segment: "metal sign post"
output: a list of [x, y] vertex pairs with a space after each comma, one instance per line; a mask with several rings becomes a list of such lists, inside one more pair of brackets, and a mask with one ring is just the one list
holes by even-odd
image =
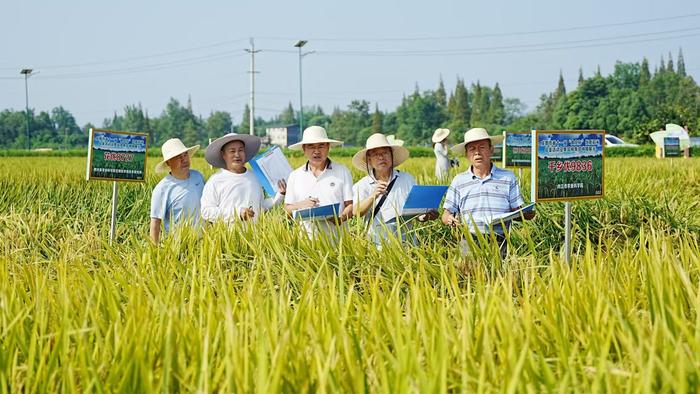
[[118, 184], [115, 180], [113, 183], [112, 200], [111, 218], [109, 238], [109, 244], [112, 245], [115, 237], [116, 231], [116, 218], [117, 214], [118, 192]]
[[571, 253], [571, 212], [572, 206], [571, 202], [568, 201], [564, 203], [565, 207], [565, 239], [564, 249], [565, 257], [565, 262], [570, 265]]

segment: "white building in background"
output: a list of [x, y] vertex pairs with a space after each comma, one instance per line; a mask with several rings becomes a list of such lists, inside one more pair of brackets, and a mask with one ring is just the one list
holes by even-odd
[[301, 135], [300, 130], [298, 124], [289, 125], [274, 127], [270, 127], [266, 128], [266, 135], [268, 138], [270, 144], [277, 145], [281, 147], [287, 147], [300, 141]]

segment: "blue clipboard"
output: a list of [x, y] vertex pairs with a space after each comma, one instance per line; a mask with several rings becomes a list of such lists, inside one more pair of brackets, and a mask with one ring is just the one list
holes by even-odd
[[310, 220], [320, 220], [329, 218], [339, 216], [341, 212], [341, 206], [340, 202], [335, 204], [325, 205], [311, 208], [301, 209], [293, 211], [292, 215], [293, 219]]
[[448, 189], [448, 186], [436, 186], [414, 185], [411, 189], [403, 206], [401, 214], [402, 217], [410, 217], [426, 213], [429, 211], [438, 209], [442, 200]]
[[281, 179], [287, 180], [289, 175], [293, 171], [279, 146], [275, 146], [257, 155], [252, 159], [249, 162], [254, 174], [258, 180], [268, 196], [275, 196], [277, 192], [277, 181]]

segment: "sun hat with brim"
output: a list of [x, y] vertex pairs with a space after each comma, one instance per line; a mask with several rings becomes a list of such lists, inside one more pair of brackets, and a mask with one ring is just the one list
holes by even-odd
[[389, 135], [385, 138], [387, 138], [387, 140], [391, 145], [402, 146], [404, 145], [404, 141], [400, 139], [395, 138], [395, 135]]
[[246, 134], [229, 133], [213, 141], [207, 148], [205, 154], [205, 158], [208, 163], [214, 167], [219, 168], [226, 168], [226, 164], [222, 157], [221, 152], [222, 148], [228, 143], [234, 141], [240, 141], [244, 143], [245, 159], [244, 163], [247, 162], [257, 154], [260, 148], [261, 143], [261, 139], [257, 136]]
[[489, 135], [485, 129], [481, 128], [473, 128], [465, 133], [464, 138], [464, 142], [456, 145], [451, 148], [451, 151], [457, 154], [463, 155], [465, 152], [465, 148], [469, 143], [483, 140], [490, 139], [492, 144], [493, 145], [501, 143], [503, 140], [503, 135], [499, 135], [493, 136]]
[[328, 138], [326, 130], [322, 127], [318, 126], [310, 126], [304, 130], [303, 137], [301, 141], [288, 147], [291, 150], [303, 150], [303, 145], [310, 144], [325, 143], [329, 143], [331, 147], [337, 146], [342, 144], [342, 141], [334, 140]]
[[395, 167], [407, 160], [409, 156], [409, 150], [401, 146], [391, 144], [383, 134], [375, 133], [368, 138], [366, 142], [366, 148], [359, 151], [352, 157], [352, 162], [355, 167], [362, 171], [368, 171], [368, 165], [366, 159], [366, 155], [369, 150], [373, 149], [386, 147], [391, 148], [393, 161], [392, 166]]
[[438, 143], [447, 138], [450, 133], [450, 130], [445, 128], [439, 128], [434, 131], [434, 133], [432, 137], [432, 142], [434, 143]]
[[180, 139], [174, 138], [168, 140], [163, 144], [161, 149], [163, 156], [163, 160], [155, 165], [155, 172], [164, 172], [168, 171], [169, 167], [166, 163], [169, 160], [187, 151], [191, 158], [199, 148], [199, 144], [188, 148], [184, 145]]

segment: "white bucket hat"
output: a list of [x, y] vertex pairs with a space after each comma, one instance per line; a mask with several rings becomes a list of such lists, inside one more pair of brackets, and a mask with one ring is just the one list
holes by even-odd
[[169, 160], [187, 151], [191, 159], [195, 153], [199, 148], [199, 144], [188, 148], [184, 145], [180, 139], [176, 138], [172, 138], [163, 143], [161, 150], [163, 155], [163, 160], [155, 165], [155, 171], [160, 173], [168, 171], [169, 167], [166, 163]]
[[221, 152], [222, 148], [228, 143], [232, 141], [240, 141], [244, 143], [245, 159], [244, 163], [247, 162], [255, 156], [260, 149], [261, 139], [257, 136], [246, 134], [228, 133], [212, 142], [206, 149], [205, 156], [206, 161], [214, 167], [219, 168], [226, 168], [226, 164], [222, 157]]
[[342, 141], [334, 140], [328, 138], [326, 130], [322, 127], [318, 126], [310, 126], [303, 131], [303, 137], [301, 141], [288, 147], [291, 150], [303, 150], [303, 145], [309, 144], [324, 143], [329, 143], [331, 147], [337, 146], [342, 144]]
[[402, 146], [404, 145], [404, 141], [400, 139], [395, 138], [395, 135], [389, 135], [385, 138], [387, 138], [387, 140], [391, 145]]
[[434, 143], [438, 143], [447, 138], [450, 133], [450, 130], [445, 128], [439, 128], [434, 131], [434, 133], [432, 137], [432, 142]]
[[491, 140], [492, 146], [502, 142], [503, 138], [503, 135], [491, 136], [488, 133], [484, 128], [473, 128], [465, 133], [464, 138], [464, 142], [456, 145], [451, 148], [452, 152], [462, 155], [465, 153], [465, 149], [466, 145], [472, 142], [489, 139]]
[[355, 167], [362, 171], [368, 171], [368, 165], [366, 161], [366, 154], [369, 150], [378, 148], [387, 147], [391, 148], [393, 160], [393, 167], [396, 167], [409, 158], [409, 150], [399, 145], [392, 145], [384, 135], [379, 133], [375, 133], [368, 138], [366, 142], [366, 148], [359, 151], [352, 157], [352, 162]]

